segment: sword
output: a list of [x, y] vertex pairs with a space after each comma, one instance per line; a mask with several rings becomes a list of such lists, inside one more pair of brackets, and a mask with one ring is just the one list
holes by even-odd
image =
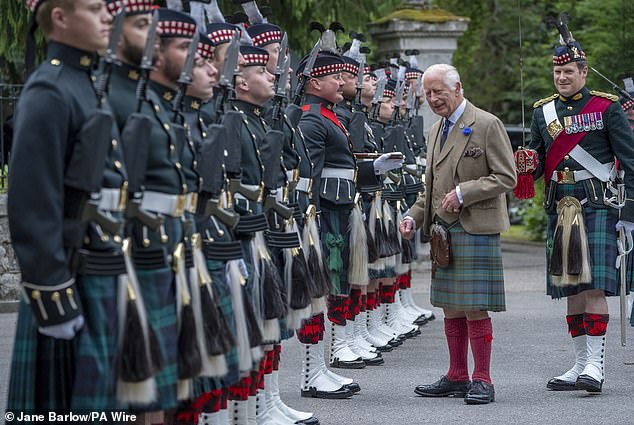
[[613, 82], [593, 67], [589, 67], [590, 69], [602, 78], [612, 86], [612, 89], [620, 95], [632, 101], [634, 101], [634, 97], [633, 97], [626, 91], [620, 88], [620, 86]]
[[235, 87], [235, 77], [238, 64], [240, 40], [239, 32], [235, 32], [227, 49], [225, 57], [225, 61], [222, 74], [219, 80], [219, 84], [222, 89], [218, 103], [218, 120], [220, 123], [226, 109], [225, 104], [233, 98]]

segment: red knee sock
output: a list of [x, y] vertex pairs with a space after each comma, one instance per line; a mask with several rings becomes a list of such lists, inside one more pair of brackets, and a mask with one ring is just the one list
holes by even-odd
[[568, 329], [570, 334], [573, 338], [587, 334], [586, 331], [584, 321], [584, 314], [575, 314], [573, 315], [567, 315], [566, 320], [568, 325]]
[[490, 371], [490, 363], [492, 338], [492, 326], [490, 317], [482, 320], [467, 321], [469, 337], [474, 361], [474, 370], [472, 376], [472, 380], [479, 380], [491, 384]]
[[460, 318], [450, 319], [444, 318], [445, 328], [445, 333], [449, 350], [450, 360], [449, 370], [447, 374], [448, 379], [452, 381], [465, 381], [469, 380], [468, 367], [468, 346], [469, 342], [468, 335], [467, 322], [466, 318]]
[[583, 317], [586, 333], [589, 336], [604, 336], [606, 333], [609, 320], [609, 314], [601, 314], [585, 313]]

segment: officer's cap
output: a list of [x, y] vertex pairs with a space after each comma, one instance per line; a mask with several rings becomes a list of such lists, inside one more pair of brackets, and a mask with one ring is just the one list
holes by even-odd
[[165, 8], [159, 8], [159, 30], [160, 28], [162, 38], [171, 38], [175, 37], [186, 38], [193, 38], [196, 28], [196, 21], [189, 15], [178, 11]]
[[258, 23], [252, 25], [247, 28], [247, 32], [252, 39], [254, 46], [261, 47], [275, 43], [280, 43], [283, 37], [283, 32], [279, 26], [269, 23]]

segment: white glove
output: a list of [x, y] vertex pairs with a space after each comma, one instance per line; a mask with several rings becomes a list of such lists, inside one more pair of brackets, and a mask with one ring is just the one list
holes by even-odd
[[619, 220], [616, 225], [615, 227], [618, 233], [622, 228], [625, 231], [626, 235], [631, 234], [634, 229], [634, 223], [627, 221], [623, 220]]
[[390, 159], [391, 152], [383, 154], [373, 162], [373, 166], [376, 174], [383, 174], [391, 170], [399, 168], [402, 166], [404, 159]]
[[74, 338], [77, 332], [83, 328], [84, 324], [84, 320], [83, 315], [79, 315], [71, 320], [60, 324], [38, 328], [39, 332], [44, 335], [54, 338], [59, 339], [69, 340]]

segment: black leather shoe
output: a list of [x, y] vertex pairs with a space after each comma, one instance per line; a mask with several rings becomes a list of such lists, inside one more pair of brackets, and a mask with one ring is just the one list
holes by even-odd
[[376, 366], [384, 364], [384, 360], [380, 354], [381, 353], [376, 353], [378, 354], [377, 357], [375, 357], [371, 359], [363, 359], [363, 360], [367, 366]]
[[413, 325], [414, 324], [421, 326], [427, 324], [428, 320], [425, 316], [422, 315], [413, 321]]
[[380, 352], [389, 352], [393, 350], [393, 348], [389, 343], [383, 346], [377, 347], [376, 346], [376, 350]]
[[355, 382], [353, 382], [349, 384], [344, 384], [343, 386], [352, 392], [353, 394], [361, 391], [361, 388], [359, 384]]
[[397, 338], [394, 338], [389, 341], [389, 345], [390, 345], [394, 348], [399, 346], [402, 345], [402, 341], [401, 340]]
[[468, 381], [450, 381], [444, 374], [440, 379], [432, 384], [424, 385], [420, 385], [415, 388], [414, 392], [419, 395], [425, 397], [464, 397], [468, 390], [470, 382]]
[[464, 402], [467, 404], [487, 404], [495, 401], [495, 395], [494, 386], [485, 382], [478, 380], [472, 381], [468, 391], [464, 398]]
[[553, 391], [571, 391], [580, 390], [576, 386], [575, 382], [560, 380], [562, 379], [552, 378], [547, 382], [547, 388]]
[[580, 375], [577, 379], [575, 385], [576, 389], [583, 390], [590, 392], [597, 393], [602, 391], [602, 387], [603, 381], [600, 382], [593, 378], [588, 375]]
[[295, 424], [300, 425], [318, 425], [320, 424], [319, 420], [315, 417], [312, 417], [302, 421], [296, 421]]
[[314, 387], [311, 387], [307, 390], [301, 390], [301, 397], [308, 397], [326, 399], [343, 399], [352, 397], [353, 393], [349, 389], [343, 386], [339, 389], [334, 391], [322, 391], [318, 390]]

